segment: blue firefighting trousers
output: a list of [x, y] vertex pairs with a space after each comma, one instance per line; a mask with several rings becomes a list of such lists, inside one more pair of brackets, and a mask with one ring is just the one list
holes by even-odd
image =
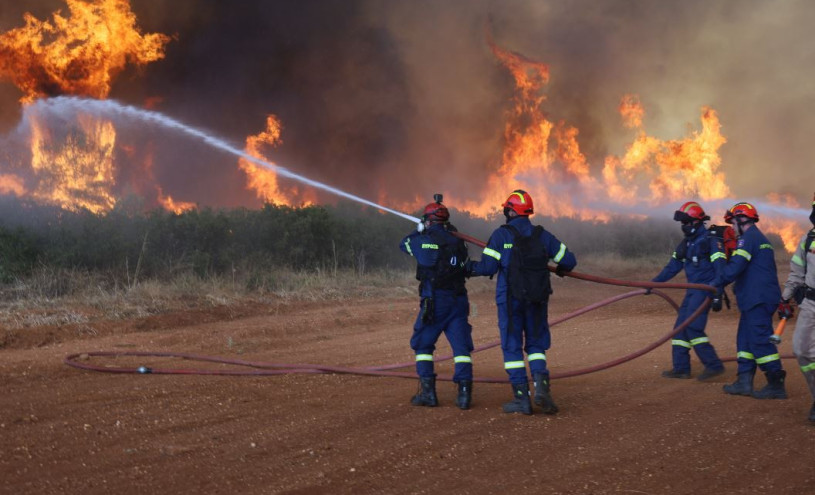
[[512, 384], [525, 384], [529, 382], [524, 361], [524, 351], [526, 352], [530, 370], [533, 375], [539, 373], [549, 376], [545, 352], [549, 349], [551, 341], [550, 331], [548, 323], [548, 305], [544, 303], [536, 308], [532, 305], [509, 297], [512, 302], [512, 322], [511, 329], [509, 324], [508, 303], [498, 303], [498, 319], [505, 369]]
[[[684, 330], [674, 336], [672, 342], [672, 358], [674, 371], [684, 373], [691, 373], [690, 349], [693, 348], [705, 368], [714, 369], [722, 369], [723, 365], [705, 333], [709, 310], [695, 318]], [[703, 304], [708, 297], [706, 291], [694, 290], [688, 290], [679, 309], [675, 327], [684, 321]]]
[[433, 354], [439, 336], [444, 333], [452, 349], [454, 357], [454, 382], [471, 381], [473, 377], [471, 353], [473, 349], [472, 328], [468, 322], [469, 304], [467, 294], [455, 296], [452, 292], [437, 290], [433, 299], [432, 318], [427, 321], [422, 321], [426, 302], [422, 300], [410, 344], [416, 355], [416, 372], [419, 377], [435, 377], [434, 369]]
[[757, 366], [764, 372], [780, 371], [783, 367], [776, 346], [768, 341], [773, 334], [772, 319], [776, 309], [776, 305], [768, 304], [760, 304], [748, 310], [741, 312], [737, 335], [737, 350], [738, 374], [755, 372]]

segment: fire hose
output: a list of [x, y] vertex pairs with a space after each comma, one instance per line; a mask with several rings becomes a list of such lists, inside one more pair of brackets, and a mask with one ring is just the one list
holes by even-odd
[[[331, 366], [315, 364], [278, 363], [259, 362], [174, 352], [132, 351], [97, 351], [71, 354], [64, 358], [64, 364], [82, 370], [112, 373], [171, 374], [201, 375], [260, 376], [300, 373], [314, 374], [329, 373], [408, 378], [416, 378], [415, 373], [392, 370], [414, 366], [414, 361], [379, 366], [357, 367]], [[716, 293], [718, 289], [704, 284], [630, 281], [591, 275], [572, 271], [562, 275], [582, 280], [609, 285], [632, 287], [641, 289], [614, 296], [586, 306], [550, 321], [551, 327], [599, 308], [638, 295], [653, 294], [662, 298], [678, 311], [679, 307], [671, 298], [658, 289], [696, 289]], [[92, 357], [139, 357], [172, 358], [252, 368], [248, 370], [173, 368], [149, 368], [144, 366], [134, 367], [121, 366], [117, 367], [102, 366], [81, 362]], [[645, 347], [621, 357], [604, 363], [566, 372], [551, 373], [550, 380], [577, 376], [604, 370], [625, 363], [652, 351], [683, 330], [709, 307], [711, 302], [709, 298], [680, 324]], [[487, 243], [455, 231], [454, 236], [483, 248]], [[488, 383], [506, 383], [508, 378], [475, 377], [474, 381]], [[494, 341], [474, 348], [474, 354], [500, 345], [500, 341]], [[434, 359], [435, 363], [452, 359], [454, 355], [446, 355]], [[437, 380], [453, 381], [451, 375], [438, 375]], [[733, 361], [737, 358], [726, 358], [722, 361]], [[794, 356], [782, 355], [786, 359]]]

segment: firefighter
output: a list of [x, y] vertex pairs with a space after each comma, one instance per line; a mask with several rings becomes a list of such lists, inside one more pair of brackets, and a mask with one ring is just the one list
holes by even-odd
[[[676, 248], [666, 266], [652, 281], [657, 282], [667, 282], [684, 269], [688, 283], [710, 284], [726, 263], [722, 244], [707, 230], [704, 222], [710, 219], [699, 204], [695, 202], [685, 202], [674, 214], [674, 220], [680, 222], [684, 238]], [[691, 366], [690, 353], [691, 347], [705, 367], [696, 379], [706, 380], [724, 373], [724, 366], [705, 332], [709, 312], [707, 309], [684, 329], [672, 338], [672, 369], [662, 372], [662, 377], [685, 379], [691, 378]], [[679, 309], [676, 326], [683, 322], [701, 306], [708, 299], [708, 292], [700, 289], [688, 289]], [[715, 297], [711, 308], [715, 311], [721, 311], [721, 299]]]
[[[778, 307], [778, 313], [781, 318], [789, 318], [794, 315], [790, 300], [794, 300], [800, 306], [793, 337], [793, 351], [808, 385], [811, 394], [815, 401], [815, 195], [813, 195], [812, 211], [809, 218], [814, 228], [803, 236], [790, 262], [790, 273], [784, 285], [781, 300]], [[815, 422], [815, 403], [814, 401], [808, 418], [810, 422]], [[810, 265], [814, 270], [809, 270]]]
[[528, 217], [534, 213], [532, 197], [522, 189], [512, 192], [502, 206], [507, 223], [492, 233], [479, 261], [468, 263], [467, 271], [470, 276], [492, 276], [497, 272], [496, 298], [499, 328], [505, 369], [512, 387], [513, 400], [503, 405], [503, 412], [510, 413], [532, 414], [528, 377], [524, 357], [525, 350], [535, 388], [534, 401], [547, 414], [556, 414], [558, 409], [551, 395], [546, 357], [551, 341], [548, 321], [548, 298], [551, 291], [548, 266], [550, 261], [557, 263], [557, 274], [561, 276], [576, 266], [576, 258], [559, 239], [539, 226], [533, 226]]
[[[723, 270], [712, 284], [722, 291], [725, 285], [735, 281], [734, 290], [740, 314], [737, 336], [737, 356], [738, 368], [736, 381], [723, 387], [727, 394], [751, 396], [758, 399], [783, 399], [787, 397], [784, 381], [786, 374], [783, 368], [777, 348], [769, 339], [773, 335], [772, 318], [781, 295], [772, 245], [756, 225], [759, 220], [758, 212], [752, 204], [744, 202], [731, 206], [732, 221], [738, 236], [736, 248]], [[753, 391], [753, 380], [757, 367], [764, 371], [768, 384], [760, 390]]]
[[449, 233], [456, 230], [449, 222], [449, 211], [442, 203], [442, 195], [435, 195], [436, 201], [427, 205], [416, 229], [402, 240], [400, 249], [417, 260], [416, 277], [419, 281], [420, 309], [415, 322], [410, 344], [415, 353], [416, 369], [420, 384], [419, 392], [411, 399], [412, 405], [434, 407], [439, 404], [436, 393], [433, 355], [440, 333], [444, 333], [454, 353], [454, 373], [453, 380], [457, 385], [456, 405], [463, 410], [471, 408], [473, 369], [471, 355], [473, 348], [472, 329], [468, 321], [469, 305], [465, 282], [465, 265], [468, 260], [467, 248], [463, 241]]

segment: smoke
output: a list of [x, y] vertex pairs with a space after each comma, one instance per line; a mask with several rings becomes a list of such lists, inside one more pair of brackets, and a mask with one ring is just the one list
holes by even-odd
[[[174, 0], [170, 2], [131, 0], [141, 31], [171, 34], [165, 58], [139, 69], [128, 69], [114, 82], [111, 98], [142, 107], [149, 100], [153, 109], [224, 137], [240, 147], [246, 136], [262, 132], [267, 114], [275, 114], [283, 124], [282, 145], [268, 153], [270, 159], [296, 172], [378, 202], [385, 199], [396, 206], [425, 204], [434, 192], [444, 192], [449, 203], [478, 198], [488, 176], [500, 165], [504, 126], [513, 91], [513, 79], [490, 52], [485, 38], [488, 26], [497, 45], [550, 65], [551, 78], [544, 106], [551, 122], [563, 121], [579, 129], [578, 141], [593, 173], [598, 175], [607, 154], [621, 155], [634, 135], [622, 126], [616, 109], [622, 94], [637, 93], [645, 108], [644, 129], [663, 140], [681, 138], [698, 125], [701, 106], [708, 105], [718, 111], [728, 141], [721, 150], [727, 181], [736, 198], [763, 198], [770, 192], [787, 193], [806, 205], [815, 187], [815, 169], [810, 162], [809, 130], [815, 128], [813, 78], [815, 47], [808, 39], [815, 16], [815, 5], [805, 0], [774, 2], [759, 0], [657, 2], [642, 0], [543, 2], [532, 0], [474, 0], [465, 2], [354, 0], [326, 0], [299, 2]], [[180, 200], [222, 206], [259, 204], [235, 163], [192, 144], [164, 144], [153, 139], [153, 172], [166, 193]], [[0, 30], [20, 26], [24, 10], [42, 19], [66, 5], [58, 0], [27, 2], [0, 0]], [[5, 83], [0, 86], [0, 130], [19, 117], [18, 93]], [[144, 139], [119, 134], [139, 146]]]

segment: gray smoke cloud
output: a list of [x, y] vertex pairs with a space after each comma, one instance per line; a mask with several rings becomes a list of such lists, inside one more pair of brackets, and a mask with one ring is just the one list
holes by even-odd
[[[563, 120], [581, 130], [577, 140], [597, 175], [607, 154], [621, 155], [634, 134], [621, 125], [617, 107], [622, 94], [637, 93], [646, 109], [645, 130], [660, 139], [680, 139], [699, 126], [702, 105], [717, 110], [728, 142], [721, 148], [722, 168], [735, 198], [762, 198], [769, 192], [786, 193], [807, 205], [815, 186], [815, 172], [808, 147], [813, 123], [815, 49], [808, 34], [815, 20], [815, 4], [804, 0], [768, 1], [751, 0], [659, 2], [639, 0], [544, 2], [532, 0], [413, 1], [317, 0], [301, 2], [174, 0], [170, 2], [132, 0], [141, 31], [173, 35], [164, 60], [124, 72], [115, 83], [110, 97], [136, 106], [156, 97], [154, 109], [239, 143], [264, 129], [266, 114], [276, 114], [283, 123], [282, 146], [269, 152], [270, 158], [299, 173], [370, 199], [413, 203], [429, 201], [432, 192], [444, 192], [453, 206], [457, 198], [477, 198], [487, 176], [500, 165], [504, 125], [514, 89], [513, 79], [494, 57], [485, 39], [488, 25], [497, 45], [551, 66], [545, 109], [552, 122]], [[190, 144], [162, 145], [159, 138], [155, 151], [154, 173], [166, 192], [181, 200], [226, 206], [259, 204], [234, 162]], [[42, 20], [65, 5], [59, 1], [23, 2], [0, 0], [0, 31], [22, 25], [22, 13], [28, 10]], [[12, 129], [19, 118], [18, 90], [0, 83], [0, 131]]]

